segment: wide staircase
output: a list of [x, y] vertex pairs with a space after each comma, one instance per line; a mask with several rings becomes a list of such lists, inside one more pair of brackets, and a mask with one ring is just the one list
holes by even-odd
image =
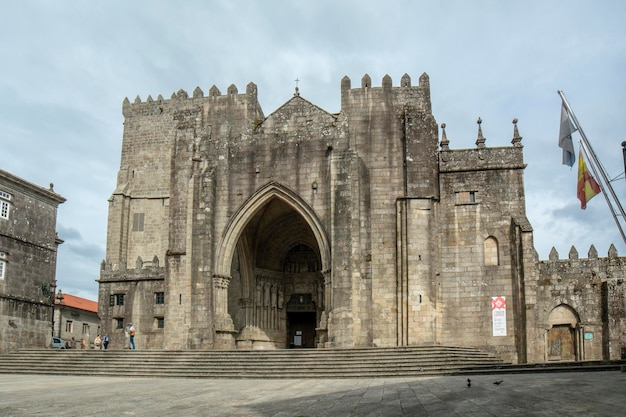
[[0, 374], [39, 374], [79, 376], [161, 377], [184, 378], [341, 378], [394, 377], [459, 374], [464, 371], [496, 369], [508, 365], [494, 355], [470, 348], [434, 346], [426, 347], [371, 348], [353, 349], [309, 349], [229, 351], [173, 351], [137, 350], [22, 350], [0, 356]]

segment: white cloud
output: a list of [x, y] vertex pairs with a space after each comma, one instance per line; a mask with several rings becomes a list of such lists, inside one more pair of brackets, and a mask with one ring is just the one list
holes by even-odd
[[[250, 81], [256, 83], [266, 116], [291, 97], [298, 77], [302, 96], [331, 112], [340, 110], [340, 79], [347, 74], [355, 87], [366, 72], [377, 86], [388, 73], [396, 86], [404, 72], [410, 75], [415, 85], [423, 71], [430, 75], [433, 111], [438, 123], [445, 122], [452, 148], [475, 147], [478, 116], [489, 146], [508, 146], [512, 135], [512, 119], [517, 116], [524, 146], [527, 209], [540, 258], [545, 259], [553, 245], [564, 258], [573, 244], [584, 257], [592, 243], [603, 256], [613, 242], [624, 255], [625, 246], [601, 195], [593, 199], [585, 211], [580, 210], [575, 194], [576, 171], [561, 165], [560, 149], [556, 146], [560, 101], [555, 90], [563, 88], [593, 146], [612, 177], [624, 172], [620, 143], [626, 139], [626, 79], [622, 76], [626, 63], [625, 1], [549, 1], [502, 2], [489, 0], [436, 2], [404, 0], [374, 1], [199, 1], [76, 1], [52, 2], [27, 0], [3, 5], [4, 24], [0, 27], [0, 52], [3, 58], [3, 76], [0, 80], [0, 137], [12, 144], [4, 149], [3, 168], [32, 182], [46, 186], [50, 182], [69, 200], [59, 208], [59, 232], [68, 234], [59, 254], [58, 278], [63, 289], [95, 300], [100, 261], [105, 255], [107, 200], [114, 188], [119, 164], [123, 124], [121, 109], [123, 98], [168, 96], [182, 88], [191, 93], [197, 85], [206, 93], [214, 83], [222, 92], [232, 83], [242, 92]], [[615, 181], [616, 192], [623, 197], [625, 181]]]

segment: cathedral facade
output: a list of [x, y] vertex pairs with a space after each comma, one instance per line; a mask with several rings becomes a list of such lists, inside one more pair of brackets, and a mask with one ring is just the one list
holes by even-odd
[[99, 283], [99, 316], [113, 348], [124, 346], [130, 322], [136, 327], [138, 349], [259, 349], [379, 347], [439, 344], [479, 347], [514, 363], [620, 358], [626, 349], [626, 323], [624, 290], [625, 262], [611, 247], [607, 258], [599, 258], [593, 246], [582, 260], [573, 247], [568, 259], [560, 259], [555, 250], [547, 261], [539, 261], [533, 245], [533, 231], [525, 213], [523, 145], [515, 120], [509, 146], [487, 147], [479, 123], [475, 149], [453, 149], [432, 113], [429, 76], [423, 73], [416, 87], [405, 73], [397, 87], [387, 75], [376, 88], [367, 74], [354, 89], [348, 76], [341, 80], [341, 111], [333, 114], [304, 99], [298, 92], [269, 116], [265, 116], [257, 99], [257, 86], [251, 82], [242, 93], [232, 84], [223, 95], [214, 85], [206, 96], [199, 87], [190, 96], [182, 89], [169, 98], [123, 101], [124, 129], [120, 168], [115, 189], [109, 201], [106, 259], [102, 262]]

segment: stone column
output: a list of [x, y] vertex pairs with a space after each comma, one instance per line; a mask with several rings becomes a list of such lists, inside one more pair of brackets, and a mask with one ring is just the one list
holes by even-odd
[[244, 313], [244, 327], [254, 325], [254, 300], [251, 298], [241, 298], [240, 301], [240, 307]]
[[[216, 317], [221, 318], [228, 318], [232, 329], [232, 319], [230, 319], [230, 315], [228, 313], [228, 289], [230, 282], [231, 278], [226, 276], [219, 276], [215, 275], [213, 278], [214, 292], [214, 299], [215, 313]], [[216, 328], [221, 329], [222, 327], [216, 324]], [[226, 328], [223, 330], [228, 330], [231, 328]]]
[[328, 316], [331, 309], [331, 301], [330, 289], [332, 288], [331, 283], [331, 270], [323, 271], [324, 283], [321, 290], [323, 299], [323, 309], [316, 332], [317, 336], [317, 347], [333, 347], [328, 341]]
[[324, 294], [324, 311], [329, 312], [332, 308], [331, 302], [332, 298], [330, 292], [332, 287], [331, 282], [331, 270], [323, 271], [324, 282], [324, 286], [323, 290]]

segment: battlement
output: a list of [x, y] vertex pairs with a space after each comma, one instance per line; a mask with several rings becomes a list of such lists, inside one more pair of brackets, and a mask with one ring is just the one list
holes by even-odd
[[159, 258], [155, 255], [151, 261], [143, 261], [142, 257], [137, 257], [134, 268], [128, 268], [126, 262], [124, 262], [116, 268], [113, 264], [104, 260], [101, 262], [101, 266], [100, 282], [142, 281], [149, 280], [163, 280], [165, 275], [165, 267], [160, 266], [159, 262]]
[[247, 84], [245, 93], [239, 94], [237, 87], [233, 83], [228, 87], [225, 95], [214, 85], [210, 88], [207, 97], [199, 86], [194, 89], [191, 98], [185, 89], [181, 89], [171, 95], [170, 99], [165, 99], [160, 93], [155, 101], [150, 94], [143, 102], [138, 95], [132, 103], [128, 98], [124, 98], [122, 109], [125, 118], [134, 114], [141, 114], [150, 113], [155, 110], [160, 113], [184, 109], [206, 103], [224, 105], [234, 103], [254, 103], [256, 106], [258, 102], [258, 93], [256, 84], [252, 82]]
[[626, 258], [618, 256], [618, 252], [612, 243], [608, 251], [607, 257], [598, 257], [598, 253], [594, 245], [591, 245], [586, 258], [580, 258], [577, 250], [573, 245], [571, 248], [566, 259], [560, 259], [558, 253], [553, 246], [548, 260], [539, 261], [538, 266], [545, 285], [547, 285], [547, 281], [553, 282], [560, 282], [563, 280], [578, 280], [582, 278], [605, 281], [609, 279], [624, 279], [623, 270]]
[[482, 131], [482, 119], [478, 118], [477, 122], [478, 126], [478, 133], [476, 141], [476, 148], [452, 150], [445, 130], [446, 124], [441, 124], [442, 136], [440, 143], [439, 161], [440, 172], [452, 172], [473, 171], [489, 169], [522, 169], [526, 166], [523, 161], [522, 143], [517, 124], [518, 120], [514, 118], [512, 122], [514, 126], [513, 135], [511, 142], [513, 146], [503, 147], [487, 147], [485, 138]]
[[382, 83], [381, 87], [373, 87], [371, 77], [366, 73], [361, 79], [361, 84], [360, 88], [351, 88], [351, 79], [345, 75], [341, 81], [341, 106], [342, 110], [347, 110], [353, 107], [364, 107], [366, 102], [375, 101], [382, 101], [386, 102], [391, 101], [401, 105], [411, 103], [419, 111], [429, 113], [433, 112], [430, 99], [430, 87], [429, 76], [424, 72], [419, 79], [419, 85], [415, 87], [411, 85], [411, 77], [405, 73], [401, 79], [400, 86], [393, 87], [392, 80], [389, 75], [385, 75], [382, 79]]
[[566, 259], [559, 259], [559, 255], [555, 248], [551, 250], [548, 260], [543, 260], [538, 263], [540, 285], [544, 287], [564, 288], [568, 285], [573, 285], [577, 288], [596, 286], [604, 282], [612, 282], [621, 285], [626, 277], [623, 270], [626, 265], [626, 257], [619, 257], [613, 243], [609, 248], [607, 257], [598, 257], [598, 253], [595, 247], [591, 245], [586, 258], [580, 258], [577, 249], [572, 246]]
[[[578, 250], [573, 245], [569, 251], [567, 260], [579, 260], [579, 255]], [[558, 251], [553, 247], [550, 252], [549, 257], [549, 261], [542, 261], [545, 262], [556, 262], [560, 261]], [[587, 259], [598, 259], [598, 253], [594, 245], [591, 245], [588, 251], [587, 255]], [[618, 258], [619, 256], [617, 250], [613, 244], [611, 244], [608, 251], [607, 255], [609, 259]]]

